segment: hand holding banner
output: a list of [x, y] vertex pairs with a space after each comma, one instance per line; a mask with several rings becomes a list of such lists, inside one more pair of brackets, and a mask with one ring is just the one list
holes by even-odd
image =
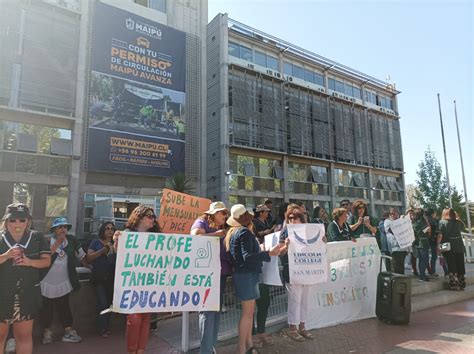
[[326, 255], [326, 245], [323, 240], [325, 233], [324, 224], [287, 224], [288, 232], [288, 236], [290, 240], [288, 252], [289, 261], [290, 283], [292, 284], [311, 285], [327, 281], [328, 273], [328, 267]]
[[404, 218], [400, 218], [391, 222], [390, 227], [401, 249], [406, 248], [411, 246], [415, 239], [414, 231], [412, 225], [410, 218], [406, 217]]
[[168, 189], [163, 189], [163, 195], [161, 199], [161, 206], [160, 210], [159, 223], [161, 231], [167, 233], [189, 234], [193, 223], [198, 217], [208, 210], [212, 200], [201, 198], [178, 192]]
[[119, 238], [114, 288], [113, 311], [121, 313], [135, 313], [181, 311], [218, 311], [220, 299], [220, 252], [219, 239], [215, 237], [168, 234], [140, 233], [126, 230]]

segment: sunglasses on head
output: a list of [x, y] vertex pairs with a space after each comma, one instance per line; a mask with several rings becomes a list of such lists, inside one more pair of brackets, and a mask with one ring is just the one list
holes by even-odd
[[19, 219], [9, 219], [7, 220], [11, 223], [15, 223], [17, 220], [21, 223], [24, 223], [28, 220], [26, 219], [23, 218]]

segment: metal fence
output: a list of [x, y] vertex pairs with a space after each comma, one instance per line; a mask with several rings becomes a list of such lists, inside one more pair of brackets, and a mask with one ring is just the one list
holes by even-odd
[[[222, 312], [220, 317], [219, 340], [224, 340], [238, 336], [238, 323], [240, 319], [241, 309], [240, 300], [235, 299], [232, 279], [230, 276], [227, 280], [226, 290], [224, 296]], [[287, 315], [287, 295], [284, 286], [270, 286], [270, 306], [268, 311], [267, 326], [269, 326], [286, 321]], [[191, 316], [189, 327], [189, 348], [192, 349], [199, 347], [200, 343], [199, 336], [199, 332], [197, 316]]]

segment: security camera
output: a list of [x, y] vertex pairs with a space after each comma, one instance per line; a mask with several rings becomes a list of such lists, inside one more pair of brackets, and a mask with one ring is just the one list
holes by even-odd
[[231, 172], [230, 171], [226, 171], [225, 174], [227, 176], [231, 175]]

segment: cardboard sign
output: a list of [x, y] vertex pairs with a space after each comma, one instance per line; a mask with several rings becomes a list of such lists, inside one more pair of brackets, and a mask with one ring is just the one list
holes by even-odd
[[288, 230], [288, 236], [290, 240], [288, 252], [289, 263], [290, 283], [294, 284], [309, 285], [321, 283], [326, 281], [328, 276], [327, 260], [326, 255], [326, 245], [323, 240], [325, 233], [324, 224], [291, 224], [287, 226]]
[[166, 233], [189, 234], [194, 221], [206, 211], [208, 210], [211, 203], [211, 200], [204, 198], [197, 197], [167, 189], [163, 189], [163, 195], [161, 199], [161, 204], [159, 220], [159, 224], [162, 232]]
[[412, 244], [415, 240], [415, 237], [413, 227], [410, 218], [406, 217], [404, 218], [400, 218], [395, 220], [391, 222], [390, 227], [401, 249], [412, 246]]
[[[282, 286], [282, 284], [279, 272], [278, 261], [278, 257], [271, 257], [271, 262], [263, 262], [262, 271], [262, 276], [261, 282], [267, 285]], [[279, 243], [280, 232], [276, 232], [265, 236], [265, 250], [269, 250], [277, 244]]]
[[129, 231], [123, 232], [119, 239], [114, 288], [113, 311], [121, 313], [135, 313], [181, 311], [218, 311], [220, 304], [220, 248], [219, 239], [214, 237], [153, 233], [141, 233]]

